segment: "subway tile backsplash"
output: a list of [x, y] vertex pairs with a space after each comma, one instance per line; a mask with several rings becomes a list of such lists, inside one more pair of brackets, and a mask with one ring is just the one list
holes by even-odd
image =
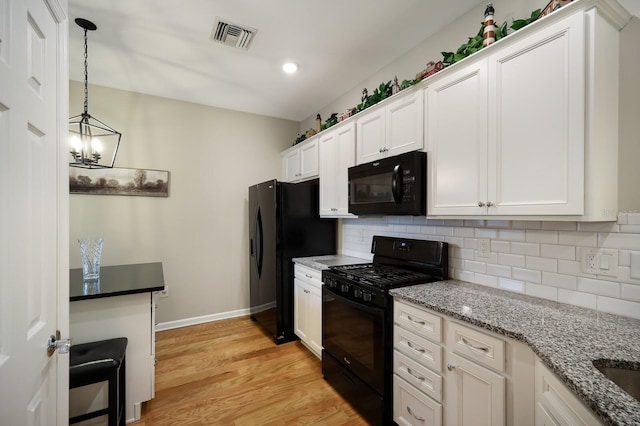
[[[342, 248], [343, 254], [371, 259], [370, 249], [373, 235], [379, 235], [445, 241], [449, 243], [450, 274], [452, 278], [538, 297], [640, 319], [640, 279], [631, 278], [631, 253], [640, 254], [640, 214], [624, 213], [619, 215], [617, 222], [600, 223], [482, 220], [446, 220], [421, 217], [395, 216], [372, 218], [344, 219], [342, 223]], [[618, 265], [617, 277], [605, 277], [581, 272], [582, 251], [596, 248], [618, 250]], [[480, 257], [477, 250], [479, 237], [491, 239], [491, 253], [489, 258]]]

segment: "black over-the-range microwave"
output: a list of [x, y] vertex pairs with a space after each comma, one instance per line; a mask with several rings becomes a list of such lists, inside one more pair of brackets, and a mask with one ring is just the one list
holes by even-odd
[[360, 215], [426, 215], [426, 153], [417, 151], [411, 152], [348, 168], [349, 192], [349, 213]]

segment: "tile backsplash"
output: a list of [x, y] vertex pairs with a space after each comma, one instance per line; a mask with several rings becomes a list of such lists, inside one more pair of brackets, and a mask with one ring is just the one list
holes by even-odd
[[[342, 254], [370, 259], [372, 235], [379, 235], [445, 241], [449, 243], [449, 273], [451, 278], [512, 291], [561, 302], [640, 319], [640, 279], [632, 278], [631, 267], [633, 257], [634, 270], [640, 268], [640, 224], [640, 213], [620, 213], [617, 222], [595, 223], [569, 222], [471, 220], [441, 220], [422, 217], [392, 216], [373, 218], [346, 219], [342, 221]], [[615, 277], [583, 273], [580, 262], [587, 250], [607, 249], [617, 255], [617, 273]], [[490, 239], [490, 257], [479, 257], [478, 239]]]

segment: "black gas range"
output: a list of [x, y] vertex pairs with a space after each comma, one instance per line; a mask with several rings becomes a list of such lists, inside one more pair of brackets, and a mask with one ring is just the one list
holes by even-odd
[[444, 280], [448, 278], [448, 246], [445, 242], [373, 236], [371, 252], [375, 255], [372, 263], [336, 267], [323, 271], [323, 356], [322, 365], [324, 378], [373, 425], [393, 424], [392, 376], [393, 372], [393, 300], [388, 291], [395, 288]]

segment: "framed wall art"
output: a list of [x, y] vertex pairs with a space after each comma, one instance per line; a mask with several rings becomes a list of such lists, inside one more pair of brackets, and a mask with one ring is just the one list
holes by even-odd
[[69, 185], [70, 193], [75, 194], [106, 195], [124, 195], [139, 196], [168, 197], [169, 171], [143, 169], [121, 168], [90, 169], [69, 167]]

